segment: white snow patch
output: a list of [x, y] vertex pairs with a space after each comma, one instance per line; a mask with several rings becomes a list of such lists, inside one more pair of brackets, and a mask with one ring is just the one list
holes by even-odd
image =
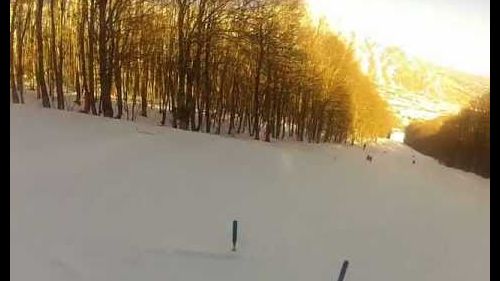
[[400, 143], [403, 143], [405, 138], [405, 133], [400, 131], [394, 131], [396, 132], [392, 132], [390, 138], [392, 141]]
[[[489, 280], [490, 264], [490, 181], [473, 174], [445, 167], [403, 145], [389, 142], [368, 147], [366, 152], [356, 147], [286, 143], [266, 143], [220, 137], [73, 113], [19, 105], [11, 105], [10, 162], [10, 280], [66, 281], [71, 280], [135, 281], [140, 280], [204, 280], [225, 281], [234, 280], [319, 281], [336, 280], [343, 260], [350, 260], [345, 281], [367, 280], [396, 281]], [[231, 252], [231, 223], [234, 218], [240, 221], [238, 251]], [[366, 153], [373, 155], [373, 163], [365, 161]], [[411, 164], [413, 154], [418, 159], [417, 164]]]

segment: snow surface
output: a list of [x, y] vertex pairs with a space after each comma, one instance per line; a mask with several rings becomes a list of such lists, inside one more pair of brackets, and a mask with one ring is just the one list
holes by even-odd
[[[99, 117], [22, 105], [11, 105], [10, 164], [10, 280], [64, 281], [208, 280], [227, 281], [231, 280], [324, 281], [336, 280], [344, 259], [350, 262], [345, 281], [400, 281], [489, 280], [490, 264], [490, 181], [473, 174], [445, 167], [399, 143], [389, 142], [368, 148], [375, 161], [365, 161], [366, 153], [361, 148], [336, 145], [317, 145], [293, 143], [268, 143], [227, 138]], [[233, 218], [239, 221], [238, 252], [231, 252], [231, 225]], [[413, 154], [417, 162], [412, 164]]]

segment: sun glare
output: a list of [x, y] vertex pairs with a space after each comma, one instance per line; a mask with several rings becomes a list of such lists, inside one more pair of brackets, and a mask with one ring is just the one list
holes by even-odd
[[490, 44], [489, 31], [489, 3], [484, 0], [472, 1], [465, 3], [459, 1], [443, 0], [433, 2], [421, 0], [379, 0], [375, 1], [357, 0], [307, 0], [311, 17], [315, 20], [324, 17], [333, 28], [342, 33], [355, 33], [357, 37], [370, 38], [383, 45], [393, 45], [401, 47], [408, 53], [441, 65], [480, 75], [489, 76]]

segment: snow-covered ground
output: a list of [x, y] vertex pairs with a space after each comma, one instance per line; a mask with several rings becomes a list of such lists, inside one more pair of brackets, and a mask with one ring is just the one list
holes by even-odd
[[[389, 142], [368, 148], [375, 161], [369, 164], [362, 149], [354, 147], [289, 143], [269, 143], [220, 137], [57, 110], [46, 110], [26, 105], [11, 105], [10, 163], [10, 280], [64, 281], [79, 280], [100, 281], [175, 280], [252, 281], [260, 280], [293, 281], [336, 281], [343, 260], [350, 262], [345, 281], [400, 281], [489, 280], [490, 264], [490, 192], [488, 179], [443, 166], [401, 144]], [[231, 252], [231, 225], [233, 218], [240, 221], [238, 252]], [[416, 164], [412, 164], [412, 154], [416, 157]]]

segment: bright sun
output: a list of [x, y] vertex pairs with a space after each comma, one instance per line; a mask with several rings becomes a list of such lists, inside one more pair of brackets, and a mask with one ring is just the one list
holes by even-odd
[[399, 46], [407, 52], [441, 65], [476, 74], [489, 76], [490, 47], [489, 0], [472, 0], [468, 2], [449, 0], [432, 1], [428, 0], [379, 0], [375, 1], [357, 0], [307, 0], [312, 17], [316, 20], [321, 17], [325, 17], [332, 27], [342, 32], [354, 32], [357, 36], [371, 38], [384, 45], [394, 45]]

